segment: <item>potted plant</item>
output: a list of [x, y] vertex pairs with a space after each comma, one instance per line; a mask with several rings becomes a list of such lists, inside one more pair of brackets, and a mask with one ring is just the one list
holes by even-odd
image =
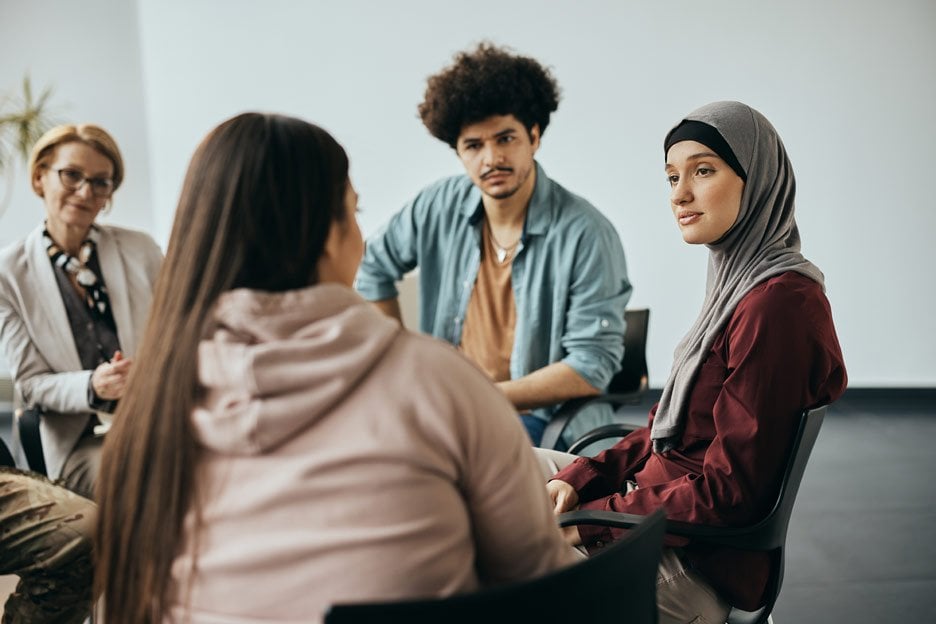
[[23, 78], [21, 94], [3, 96], [0, 100], [0, 188], [0, 218], [8, 207], [17, 168], [17, 161], [27, 162], [32, 146], [53, 124], [46, 107], [52, 92], [51, 86], [43, 89], [38, 97], [34, 97], [30, 80], [28, 75]]

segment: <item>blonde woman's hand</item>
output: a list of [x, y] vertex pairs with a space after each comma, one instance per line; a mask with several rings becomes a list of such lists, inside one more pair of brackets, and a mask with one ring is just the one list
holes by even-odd
[[123, 396], [133, 359], [124, 359], [121, 352], [117, 351], [111, 361], [103, 363], [92, 372], [91, 383], [95, 393], [101, 400], [117, 400]]

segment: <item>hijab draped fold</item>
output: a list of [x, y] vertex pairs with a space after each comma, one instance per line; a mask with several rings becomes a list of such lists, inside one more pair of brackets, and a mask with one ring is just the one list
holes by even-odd
[[710, 251], [706, 292], [701, 311], [691, 328], [675, 349], [672, 370], [663, 390], [651, 429], [654, 451], [661, 454], [678, 445], [686, 420], [690, 395], [698, 372], [716, 339], [724, 330], [738, 303], [752, 288], [769, 278], [790, 271], [802, 274], [824, 286], [823, 273], [800, 254], [800, 239], [794, 216], [795, 179], [786, 151], [775, 129], [763, 115], [742, 103], [725, 101], [706, 105], [689, 114], [668, 133], [667, 138], [685, 121], [699, 121], [716, 129], [729, 145], [746, 174], [739, 215], [735, 223], [720, 240], [707, 245]]

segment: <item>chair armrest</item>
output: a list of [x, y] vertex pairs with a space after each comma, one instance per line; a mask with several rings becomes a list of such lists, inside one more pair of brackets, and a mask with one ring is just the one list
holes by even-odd
[[584, 448], [598, 441], [609, 438], [619, 437], [623, 437], [643, 426], [630, 423], [613, 423], [599, 427], [588, 432], [580, 437], [571, 444], [567, 452], [571, 454], [576, 454]]
[[587, 406], [599, 404], [608, 404], [619, 406], [639, 403], [642, 399], [643, 391], [638, 391], [633, 393], [613, 394], [607, 394], [571, 399], [563, 404], [552, 417], [546, 427], [540, 443], [541, 448], [555, 449], [569, 423]]
[[[686, 537], [693, 541], [747, 550], [766, 550], [758, 543], [763, 541], [755, 534], [760, 528], [760, 523], [747, 527], [724, 527], [683, 522], [666, 519], [666, 534]], [[579, 510], [563, 513], [557, 517], [560, 527], [583, 524], [588, 524], [626, 529], [632, 528], [641, 522], [645, 516], [633, 514], [600, 510]]]
[[558, 516], [559, 527], [563, 527], [582, 524], [588, 524], [618, 528], [632, 528], [641, 523], [646, 517], [641, 515], [598, 510], [578, 510], [563, 513]]

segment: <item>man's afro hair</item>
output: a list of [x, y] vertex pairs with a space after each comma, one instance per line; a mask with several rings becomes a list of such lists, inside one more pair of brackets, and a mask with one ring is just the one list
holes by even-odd
[[457, 53], [452, 65], [429, 78], [423, 102], [418, 107], [421, 119], [432, 135], [455, 148], [462, 129], [467, 125], [481, 121], [495, 115], [513, 115], [529, 130], [538, 125], [541, 137], [548, 125], [551, 113], [559, 107], [559, 86], [549, 71], [532, 58], [512, 54], [505, 48], [500, 48], [488, 43], [480, 43], [475, 50]]

